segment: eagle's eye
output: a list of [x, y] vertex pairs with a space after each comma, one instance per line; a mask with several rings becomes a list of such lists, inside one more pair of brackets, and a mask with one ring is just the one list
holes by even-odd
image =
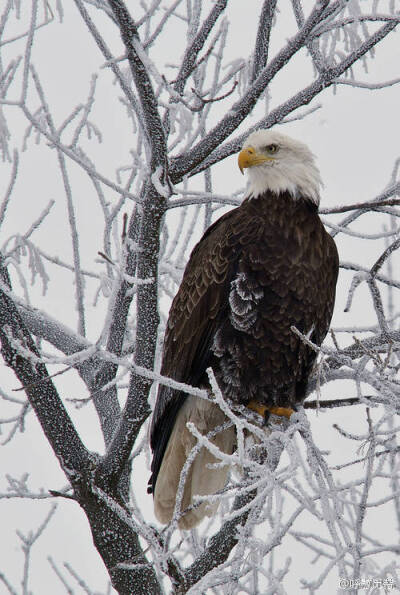
[[267, 153], [272, 155], [273, 154], [277, 153], [279, 149], [278, 145], [274, 144], [270, 144], [265, 147]]

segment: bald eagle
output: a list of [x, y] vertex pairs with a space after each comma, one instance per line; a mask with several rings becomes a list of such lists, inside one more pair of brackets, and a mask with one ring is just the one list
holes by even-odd
[[[318, 215], [321, 179], [312, 154], [305, 144], [274, 131], [258, 130], [248, 136], [238, 158], [239, 169], [248, 169], [250, 185], [242, 205], [225, 214], [210, 226], [192, 252], [178, 292], [171, 306], [165, 337], [161, 374], [199, 388], [208, 386], [207, 368], [211, 367], [223, 394], [234, 403], [246, 405], [262, 414], [266, 412], [287, 413], [305, 398], [308, 379], [317, 354], [292, 331], [293, 325], [317, 345], [321, 344], [328, 330], [333, 310], [338, 269], [338, 253], [333, 239], [325, 230]], [[186, 425], [191, 421], [202, 434], [206, 434], [227, 420], [217, 405], [160, 384], [152, 422], [150, 439], [153, 457], [149, 491], [153, 492], [155, 515], [162, 524], [170, 522], [173, 515], [181, 472], [189, 453], [197, 441]], [[217, 506], [205, 503], [192, 507], [196, 495], [214, 494], [225, 486], [228, 473], [227, 467], [209, 467], [219, 461], [203, 446], [187, 472], [181, 504], [179, 526], [186, 530], [199, 523], [205, 515], [213, 514]], [[235, 447], [235, 430], [231, 427], [214, 436], [213, 441], [223, 453], [232, 453]]]

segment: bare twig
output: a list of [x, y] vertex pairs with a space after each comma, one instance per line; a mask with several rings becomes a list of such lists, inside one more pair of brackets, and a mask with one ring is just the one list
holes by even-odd
[[[308, 401], [304, 402], [303, 407], [306, 409], [330, 409], [338, 407], [343, 407], [355, 405], [359, 404], [361, 405], [365, 405], [364, 401], [357, 397], [349, 397], [347, 398], [342, 398], [327, 400], [320, 400]], [[373, 400], [376, 395], [363, 395], [363, 399], [369, 399]]]
[[174, 90], [182, 96], [186, 82], [196, 66], [196, 60], [199, 53], [203, 47], [211, 31], [219, 17], [225, 9], [227, 4], [227, 0], [217, 0], [211, 10], [209, 15], [205, 20], [202, 26], [186, 50], [174, 85]]
[[[48, 380], [48, 374], [44, 365], [40, 363], [33, 364], [27, 359], [21, 356], [12, 344], [11, 338], [21, 342], [28, 351], [34, 356], [35, 360], [40, 360], [40, 355], [14, 304], [0, 287], [0, 331], [1, 351], [4, 359], [7, 363], [12, 368], [22, 384], [27, 387], [32, 384], [26, 391], [31, 404], [42, 426], [43, 430], [61, 465], [68, 475], [69, 470], [79, 470], [87, 466], [89, 459], [88, 454], [82, 443], [68, 414], [63, 405], [51, 380]], [[4, 280], [8, 283], [8, 277], [3, 267], [1, 267], [1, 274]]]
[[267, 63], [268, 59], [269, 46], [273, 20], [276, 8], [277, 0], [264, 0], [259, 21], [257, 32], [256, 42], [253, 54], [253, 67], [251, 81], [253, 82]]
[[400, 204], [400, 199], [389, 199], [380, 201], [378, 200], [366, 202], [355, 203], [351, 205], [346, 205], [325, 209], [321, 209], [318, 211], [322, 214], [329, 214], [340, 213], [354, 210], [363, 209], [372, 209], [376, 207], [389, 206], [394, 206]]
[[[177, 157], [171, 164], [171, 178], [174, 183], [182, 179], [183, 175], [204, 169], [206, 159], [239, 125], [250, 112], [269, 83], [291, 57], [302, 48], [310, 32], [322, 18], [324, 10], [328, 4], [328, 0], [323, 0], [317, 3], [302, 28], [287, 44], [263, 70], [241, 99], [234, 105], [226, 116], [194, 147], [185, 156]], [[293, 108], [292, 106], [282, 117], [287, 115]], [[322, 88], [321, 86], [313, 95], [318, 93]], [[201, 169], [197, 169], [197, 166], [202, 163]], [[326, 83], [326, 77], [324, 76], [324, 87]], [[302, 106], [311, 99], [301, 103]], [[391, 30], [396, 24], [391, 25]], [[354, 56], [354, 61], [359, 57]], [[344, 70], [348, 69], [347, 63]]]
[[159, 114], [156, 100], [154, 92], [144, 60], [145, 51], [141, 45], [137, 29], [135, 24], [122, 0], [108, 0], [119, 27], [121, 36], [126, 49], [131, 69], [140, 98], [144, 120], [146, 124], [146, 134], [151, 147], [151, 171], [155, 171], [158, 166], [165, 168], [167, 156], [165, 134]]
[[206, 99], [201, 95], [194, 89], [192, 89], [193, 92], [200, 101], [204, 104], [217, 102], [226, 98], [233, 93], [238, 83], [235, 81], [231, 89], [222, 95], [217, 97]]
[[[241, 121], [241, 115], [245, 116], [250, 103], [245, 102], [252, 93], [252, 87], [248, 92], [233, 108], [240, 113], [240, 117], [228, 116], [214, 129], [215, 133], [221, 132], [216, 143], [207, 147], [206, 139], [193, 148], [188, 155], [175, 158], [171, 164], [170, 172], [172, 183], [178, 183], [185, 174], [194, 175], [208, 167], [240, 150], [247, 135], [254, 130], [261, 128], [269, 128], [280, 122], [290, 113], [302, 106], [308, 104], [311, 100], [325, 89], [334, 83], [335, 79], [346, 71], [356, 62], [384, 38], [396, 27], [397, 23], [389, 23], [377, 31], [356, 50], [334, 67], [324, 70], [317, 80], [300, 91], [283, 104], [272, 110], [268, 116], [262, 118], [247, 131], [234, 139], [221, 145], [222, 140], [235, 130]], [[287, 61], [301, 46], [303, 42], [303, 34], [299, 32], [290, 45], [283, 49], [279, 54], [263, 71], [263, 77], [259, 77], [257, 81], [268, 79], [264, 84], [268, 84], [274, 75], [281, 67], [280, 60]], [[224, 134], [222, 129], [229, 118], [232, 118], [232, 125], [227, 126]]]

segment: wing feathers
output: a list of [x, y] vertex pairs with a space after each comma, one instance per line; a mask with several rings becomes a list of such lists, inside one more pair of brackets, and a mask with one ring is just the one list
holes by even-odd
[[[192, 252], [179, 290], [171, 306], [164, 345], [162, 375], [196, 386], [207, 386], [206, 369], [211, 365], [225, 395], [234, 401], [246, 404], [251, 398], [268, 405], [291, 406], [304, 398], [308, 378], [316, 353], [291, 332], [292, 324], [306, 334], [313, 328], [312, 340], [320, 344], [327, 333], [333, 309], [338, 266], [336, 246], [319, 219], [315, 205], [287, 194], [267, 193], [255, 199], [245, 200], [242, 205], [226, 214], [210, 227]], [[172, 515], [180, 473], [194, 439], [186, 427], [186, 421], [194, 419], [198, 428], [206, 418], [205, 433], [217, 425], [216, 419], [220, 413], [215, 407], [202, 417], [193, 398], [164, 386], [160, 386], [151, 428], [151, 443], [154, 453], [151, 482], [155, 492], [156, 516], [163, 522], [168, 522]], [[188, 507], [193, 494], [205, 494], [221, 489], [226, 481], [226, 471], [211, 472], [205, 467], [211, 456], [203, 449], [189, 470], [181, 509]], [[208, 512], [203, 505], [181, 519], [181, 527], [192, 527]], [[228, 443], [221, 442], [221, 451], [229, 452], [235, 437], [229, 436]]]

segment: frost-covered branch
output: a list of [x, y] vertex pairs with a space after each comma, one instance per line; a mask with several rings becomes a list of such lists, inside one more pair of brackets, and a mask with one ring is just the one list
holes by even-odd
[[[377, 200], [368, 202], [360, 203], [356, 203], [352, 205], [344, 205], [332, 208], [326, 209], [320, 209], [320, 214], [328, 214], [341, 213], [354, 210], [363, 209], [370, 210], [376, 207], [389, 206], [395, 206], [400, 204], [400, 199], [389, 199], [387, 200]], [[398, 187], [400, 190], [400, 183]]]
[[146, 55], [140, 41], [136, 26], [125, 5], [121, 0], [109, 0], [110, 6], [118, 23], [120, 33], [126, 49], [132, 73], [141, 102], [142, 112], [146, 126], [146, 135], [150, 144], [151, 150], [151, 157], [150, 162], [152, 173], [159, 166], [165, 169], [167, 157], [165, 135], [159, 113], [156, 99], [147, 68]]
[[189, 77], [192, 73], [196, 65], [197, 58], [218, 18], [224, 11], [227, 4], [227, 0], [217, 0], [214, 4], [210, 12], [197, 33], [191, 41], [184, 54], [178, 74], [174, 83], [174, 89], [178, 94], [182, 95], [186, 83]]
[[[67, 413], [51, 380], [44, 365], [38, 362], [40, 355], [14, 304], [4, 291], [0, 288], [0, 330], [1, 352], [5, 361], [13, 370], [26, 391], [31, 404], [54, 451], [63, 469], [78, 472], [88, 464], [88, 454], [82, 443], [70, 418]], [[21, 356], [15, 346], [15, 342], [21, 345], [27, 353], [32, 353], [33, 364], [28, 357]], [[8, 276], [2, 264], [0, 273], [4, 284], [9, 284]]]
[[[335, 80], [391, 32], [398, 24], [394, 22], [386, 25], [376, 32], [355, 51], [337, 65], [323, 70], [318, 79], [300, 91], [283, 104], [271, 111], [268, 115], [259, 120], [246, 132], [220, 146], [220, 142], [229, 136], [221, 131], [222, 138], [214, 146], [204, 147], [205, 141], [198, 149], [194, 148], [189, 155], [181, 158], [175, 158], [171, 166], [170, 173], [172, 181], [176, 183], [189, 171], [193, 175], [239, 151], [247, 135], [252, 131], [261, 128], [269, 128], [281, 122], [286, 116], [299, 108], [311, 102], [313, 98], [335, 83]], [[232, 125], [223, 130], [229, 130], [229, 134], [236, 129], [242, 118], [242, 102], [225, 118], [232, 120]], [[297, 37], [286, 50], [282, 50], [280, 57], [285, 61], [290, 58], [291, 54], [300, 49], [302, 43]], [[281, 66], [278, 55], [263, 72], [268, 70], [271, 77], [265, 84], [269, 83], [275, 73]], [[223, 124], [227, 124], [224, 119], [218, 128], [223, 128]], [[296, 51], [292, 46], [297, 42]], [[235, 120], [236, 111], [240, 114]], [[200, 152], [202, 148], [207, 155]], [[298, 37], [302, 39], [299, 31]]]
[[175, 183], [185, 175], [193, 170], [233, 132], [250, 112], [256, 103], [259, 97], [274, 77], [289, 59], [303, 47], [305, 41], [310, 32], [323, 17], [324, 8], [329, 4], [329, 0], [323, 0], [316, 5], [302, 28], [272, 60], [263, 69], [260, 74], [242, 98], [235, 104], [224, 118], [188, 153], [183, 156], [175, 158], [171, 165], [171, 179]]
[[254, 81], [267, 63], [268, 58], [271, 30], [276, 8], [277, 0], [264, 0], [261, 12], [257, 33], [256, 42], [253, 54], [253, 67], [251, 80]]

